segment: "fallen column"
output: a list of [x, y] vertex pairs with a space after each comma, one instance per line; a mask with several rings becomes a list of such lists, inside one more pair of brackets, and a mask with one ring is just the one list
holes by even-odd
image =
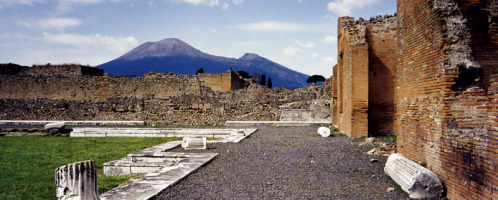
[[389, 156], [384, 169], [386, 174], [390, 176], [396, 183], [400, 185], [403, 190], [409, 194], [410, 198], [433, 198], [437, 197], [441, 194], [443, 187], [441, 183], [436, 174], [423, 167], [412, 161], [406, 158], [402, 155], [398, 153], [399, 154], [393, 154]]
[[318, 134], [319, 134], [323, 137], [329, 137], [331, 135], [330, 130], [330, 128], [325, 127], [321, 127], [317, 130]]

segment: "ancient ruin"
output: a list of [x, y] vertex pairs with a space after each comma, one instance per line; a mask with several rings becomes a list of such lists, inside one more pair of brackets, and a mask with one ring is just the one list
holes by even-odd
[[[104, 74], [101, 70], [86, 66], [72, 65], [57, 65], [26, 67], [10, 64], [2, 64], [0, 68], [0, 120], [54, 120], [77, 121], [85, 120], [98, 121], [144, 121], [150, 125], [175, 125], [222, 124], [229, 120], [240, 121], [277, 121], [280, 117], [281, 107], [291, 103], [297, 103], [301, 106], [292, 108], [309, 109], [319, 106], [313, 104], [312, 100], [319, 99], [326, 100], [328, 95], [323, 88], [315, 86], [294, 91], [285, 89], [281, 91], [274, 91], [241, 78], [236, 73], [230, 70], [225, 73], [201, 73], [197, 75], [179, 75], [171, 73], [164, 73], [148, 72], [141, 77], [125, 76], [111, 76]], [[330, 107], [330, 103], [322, 102], [323, 106]], [[327, 113], [316, 116], [327, 117]]]
[[396, 17], [374, 18], [368, 21], [344, 17], [339, 19], [338, 38], [338, 64], [334, 67], [333, 84], [333, 123], [338, 125], [348, 136], [356, 137], [385, 134], [396, 134], [398, 151], [409, 159], [424, 166], [436, 174], [442, 182], [446, 189], [447, 196], [453, 199], [498, 199], [497, 184], [497, 149], [498, 136], [496, 107], [498, 87], [496, 72], [498, 64], [498, 4], [496, 0], [482, 1], [460, 0], [397, 0], [398, 10]]
[[340, 17], [338, 23], [338, 64], [334, 67], [333, 82], [334, 86], [333, 95], [334, 104], [332, 117], [333, 123], [350, 136], [355, 137], [374, 135], [392, 134], [394, 130], [394, 80], [396, 75], [397, 57], [397, 46], [396, 42], [397, 34], [397, 21], [395, 16], [389, 16], [385, 18], [374, 18], [367, 21], [361, 19], [357, 21], [350, 17]]

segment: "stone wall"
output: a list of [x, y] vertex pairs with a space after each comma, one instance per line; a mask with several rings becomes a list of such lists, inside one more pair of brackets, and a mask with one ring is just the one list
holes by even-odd
[[103, 76], [103, 70], [98, 68], [74, 64], [50, 65], [51, 64], [43, 65], [33, 65], [32, 67], [22, 66], [10, 63], [8, 64], [0, 64], [0, 75], [5, 75], [28, 76], [62, 76], [66, 77], [83, 76]]
[[70, 77], [62, 76], [20, 76], [0, 75], [0, 98], [18, 98], [31, 99], [44, 98], [74, 100], [105, 100], [108, 98], [121, 98], [125, 97], [146, 98], [154, 98], [159, 99], [182, 94], [200, 94], [201, 86], [199, 81], [196, 76], [188, 75], [167, 74], [160, 77], [148, 77], [144, 78], [127, 76], [74, 76]]
[[338, 64], [334, 67], [332, 99], [334, 100], [333, 105], [332, 117], [333, 123], [337, 125], [342, 131], [352, 137], [358, 137], [370, 135], [389, 134], [393, 134], [394, 130], [393, 122], [394, 118], [394, 80], [396, 72], [397, 58], [396, 28], [397, 28], [396, 18], [392, 16], [376, 18], [366, 21], [361, 19], [357, 21], [350, 17], [340, 17], [338, 23]]
[[[280, 92], [274, 91], [257, 84], [253, 84], [248, 87], [231, 92], [216, 92], [206, 87], [202, 87], [194, 92], [187, 92], [175, 94], [164, 98], [152, 98], [148, 96], [132, 95], [117, 97], [110, 97], [103, 99], [76, 99], [54, 98], [0, 98], [0, 119], [5, 120], [143, 120], [150, 125], [179, 125], [222, 124], [226, 121], [277, 121], [280, 117], [280, 106], [296, 102], [310, 108], [313, 101], [322, 91], [322, 87], [303, 88], [299, 90], [288, 90]], [[153, 81], [165, 81], [158, 77], [149, 77], [130, 81], [130, 86], [123, 84], [120, 92], [132, 91], [136, 84], [146, 84], [140, 81], [148, 80], [147, 84], [156, 83]], [[103, 76], [98, 79], [107, 78], [111, 81], [102, 81], [112, 86], [99, 85], [102, 88], [111, 88], [118, 83], [111, 83], [115, 80], [129, 79], [134, 77], [115, 77]], [[108, 92], [115, 89], [107, 89]]]
[[395, 129], [398, 136], [398, 151], [410, 159], [425, 166], [430, 170], [436, 173], [446, 187], [448, 197], [452, 199], [498, 199], [498, 174], [496, 170], [498, 150], [496, 107], [496, 88], [498, 80], [494, 74], [498, 68], [496, 54], [498, 49], [496, 1], [446, 0], [425, 1], [421, 0], [398, 0], [398, 36], [399, 58], [396, 82], [396, 118]]

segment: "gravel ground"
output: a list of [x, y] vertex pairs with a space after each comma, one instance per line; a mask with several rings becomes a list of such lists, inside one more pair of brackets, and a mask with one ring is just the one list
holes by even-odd
[[[367, 155], [363, 152], [370, 150], [373, 146], [359, 146], [356, 140], [346, 137], [335, 137], [323, 138], [316, 134], [317, 127], [259, 127], [258, 131], [238, 144], [210, 144], [207, 150], [198, 152], [215, 152], [219, 154], [213, 161], [170, 188], [157, 195], [156, 199], [407, 199], [400, 191], [386, 192], [387, 187], [396, 187], [393, 181], [388, 177], [384, 175], [383, 169], [387, 158]], [[184, 151], [180, 147], [172, 151]], [[378, 159], [378, 162], [370, 162], [371, 159]]]

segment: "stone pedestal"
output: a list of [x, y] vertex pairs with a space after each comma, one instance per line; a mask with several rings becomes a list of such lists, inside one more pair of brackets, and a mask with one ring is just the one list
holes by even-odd
[[184, 137], [182, 143], [182, 147], [187, 150], [192, 149], [205, 149], [207, 148], [206, 141], [206, 137]]
[[59, 167], [55, 171], [55, 177], [57, 188], [56, 195], [58, 200], [99, 200], [97, 181], [97, 170], [95, 162], [96, 161], [88, 160], [86, 161], [78, 162]]

